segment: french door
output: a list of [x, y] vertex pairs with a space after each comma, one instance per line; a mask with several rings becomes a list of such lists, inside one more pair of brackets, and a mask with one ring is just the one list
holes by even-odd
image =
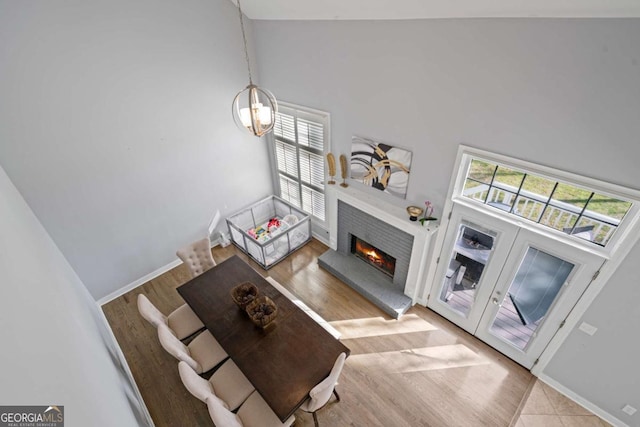
[[436, 275], [436, 281], [427, 306], [527, 368], [531, 368], [582, 294], [603, 262], [601, 257], [550, 237], [521, 227], [513, 223], [455, 203], [445, 238]]

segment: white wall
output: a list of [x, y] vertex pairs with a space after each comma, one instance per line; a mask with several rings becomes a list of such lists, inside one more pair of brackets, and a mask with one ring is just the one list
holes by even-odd
[[67, 426], [125, 426], [146, 425], [141, 404], [135, 397], [132, 386], [119, 360], [114, 341], [108, 334], [91, 296], [9, 179], [4, 170], [0, 168], [0, 271], [0, 340], [2, 347], [0, 354], [0, 402], [4, 405], [64, 405]]
[[640, 180], [636, 159], [640, 156], [639, 134], [640, 86], [638, 82], [640, 21], [620, 19], [531, 20], [517, 19], [483, 20], [459, 20], [393, 21], [326, 21], [320, 22], [254, 21], [262, 83], [284, 100], [331, 112], [333, 153], [349, 153], [352, 134], [360, 134], [411, 149], [414, 157], [407, 200], [421, 202], [427, 197], [442, 208], [458, 144], [462, 143], [632, 187]]
[[[400, 206], [429, 199], [442, 208], [446, 195], [457, 148], [460, 143], [638, 189], [639, 176], [640, 136], [640, 19], [523, 19], [465, 20], [321, 22], [254, 21], [262, 83], [283, 100], [331, 112], [333, 154], [349, 153], [352, 134], [364, 135], [411, 149], [414, 154], [407, 201], [395, 200]], [[640, 261], [640, 253], [636, 247], [584, 317], [601, 329], [592, 340], [572, 332], [546, 371], [558, 383], [632, 425], [640, 425], [639, 414], [629, 419], [620, 410], [625, 402], [637, 402], [640, 375], [633, 357], [640, 349], [637, 338], [638, 310], [630, 307], [638, 298], [635, 267]]]
[[231, 118], [231, 102], [236, 93], [248, 84], [237, 11], [228, 0], [148, 0], [132, 1], [38, 0], [24, 1], [0, 0], [0, 163], [96, 300], [175, 260], [175, 249], [205, 235], [208, 222], [217, 208], [223, 216], [273, 192], [265, 143], [238, 131]]
[[638, 370], [638, 355], [640, 348], [638, 337], [638, 327], [640, 323], [640, 282], [638, 278], [638, 267], [640, 263], [640, 244], [636, 244], [634, 248], [578, 323], [585, 322], [597, 327], [598, 331], [591, 337], [575, 328], [544, 370], [544, 374], [573, 391], [598, 407], [604, 409], [621, 421], [631, 426], [640, 426], [640, 413], [630, 416], [621, 410], [627, 403], [640, 411], [640, 374]]

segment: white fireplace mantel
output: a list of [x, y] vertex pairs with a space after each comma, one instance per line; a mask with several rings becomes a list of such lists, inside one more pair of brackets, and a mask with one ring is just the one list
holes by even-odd
[[405, 206], [401, 200], [394, 204], [352, 186], [345, 188], [337, 185], [325, 186], [325, 190], [330, 236], [330, 246], [333, 250], [337, 250], [338, 222], [337, 218], [338, 212], [338, 200], [348, 204], [373, 216], [413, 236], [413, 243], [408, 274], [404, 290], [404, 294], [411, 299], [413, 304], [427, 302], [420, 300], [424, 292], [429, 263], [432, 240], [438, 229], [438, 223], [428, 222], [423, 226], [417, 221], [410, 221]]

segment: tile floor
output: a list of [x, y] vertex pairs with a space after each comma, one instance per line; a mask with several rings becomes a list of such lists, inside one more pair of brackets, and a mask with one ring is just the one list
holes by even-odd
[[513, 427], [611, 427], [610, 424], [598, 417], [549, 386], [538, 380], [536, 380], [526, 401], [523, 406], [519, 417]]

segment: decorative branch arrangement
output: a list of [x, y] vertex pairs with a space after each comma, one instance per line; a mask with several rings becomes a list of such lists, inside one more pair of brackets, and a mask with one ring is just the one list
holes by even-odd
[[328, 172], [330, 176], [330, 180], [326, 183], [332, 185], [336, 183], [334, 179], [334, 178], [336, 174], [336, 166], [335, 157], [332, 153], [328, 153], [327, 156]]
[[348, 187], [348, 184], [346, 183], [347, 173], [348, 172], [347, 167], [348, 166], [347, 159], [345, 155], [340, 155], [341, 174], [343, 181], [340, 185], [343, 187]]

